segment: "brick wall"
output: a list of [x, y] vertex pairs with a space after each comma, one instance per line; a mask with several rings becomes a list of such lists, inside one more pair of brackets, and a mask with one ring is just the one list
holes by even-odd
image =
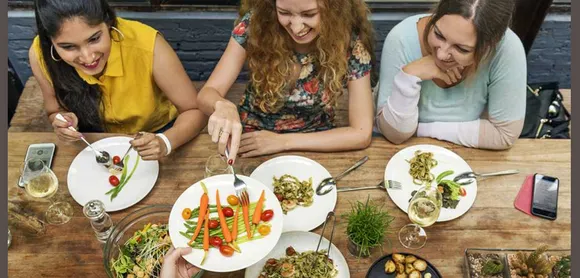
[[[207, 80], [225, 48], [227, 44], [236, 14], [232, 12], [164, 12], [148, 13], [120, 12], [119, 16], [129, 19], [138, 20], [159, 30], [175, 49], [183, 64], [188, 74], [192, 80]], [[571, 28], [570, 19], [569, 15], [548, 15], [528, 56], [528, 82], [534, 82], [559, 80], [562, 88], [570, 88], [570, 61], [571, 55], [570, 34]], [[28, 59], [28, 49], [35, 34], [35, 26], [33, 13], [29, 11], [9, 11], [8, 16], [8, 34], [9, 58], [12, 62], [18, 74], [23, 81], [27, 80], [31, 75]], [[374, 13], [372, 19], [377, 33], [376, 55], [380, 57], [383, 41], [390, 29], [401, 20], [410, 15], [401, 13]], [[247, 72], [242, 72], [239, 77], [239, 81], [248, 79]]]

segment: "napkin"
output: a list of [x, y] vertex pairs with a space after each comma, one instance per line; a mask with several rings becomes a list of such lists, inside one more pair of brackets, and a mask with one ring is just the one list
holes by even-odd
[[524, 181], [516, 198], [514, 202], [514, 207], [519, 210], [527, 214], [531, 215], [532, 196], [533, 192], [533, 175], [528, 175]]

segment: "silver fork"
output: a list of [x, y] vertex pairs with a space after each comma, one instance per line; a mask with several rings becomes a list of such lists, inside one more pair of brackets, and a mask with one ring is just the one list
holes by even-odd
[[[234, 177], [234, 187], [236, 195], [242, 204], [242, 206], [249, 206], [250, 203], [249, 198], [247, 191], [247, 186], [244, 181], [243, 181], [237, 177], [234, 170], [233, 165], [227, 163], [230, 168]], [[225, 155], [226, 154], [227, 161], [230, 161], [228, 149], [226, 145]]]
[[[124, 164], [124, 160], [125, 158], [133, 147], [131, 144], [125, 153], [117, 164], [113, 164], [112, 167], [117, 171], [122, 171], [125, 166]], [[143, 134], [143, 132], [138, 132], [134, 138], [134, 140], [140, 138]]]
[[378, 184], [374, 186], [358, 187], [346, 187], [340, 188], [336, 191], [338, 192], [355, 191], [361, 190], [378, 189], [382, 189], [386, 190], [387, 188], [390, 189], [394, 189], [398, 190], [402, 188], [402, 184], [400, 182], [393, 180], [387, 180], [387, 185], [385, 188], [385, 181], [382, 181]]

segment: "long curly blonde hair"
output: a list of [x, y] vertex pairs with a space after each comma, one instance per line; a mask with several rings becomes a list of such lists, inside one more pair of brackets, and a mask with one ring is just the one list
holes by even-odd
[[[284, 28], [278, 23], [276, 8], [276, 0], [242, 0], [239, 12], [240, 17], [236, 23], [248, 12], [252, 12], [249, 35], [246, 47], [248, 63], [254, 88], [254, 97], [262, 112], [277, 112], [282, 106], [284, 97], [294, 82], [290, 79], [294, 65], [293, 40]], [[358, 35], [362, 43], [371, 56], [371, 62], [373, 66], [373, 72], [372, 76], [376, 76], [374, 64], [376, 62], [374, 50], [374, 30], [368, 18], [369, 10], [364, 0], [318, 0], [320, 16], [320, 29], [318, 37], [315, 42], [315, 49], [312, 53], [318, 77], [328, 91], [330, 103], [334, 105], [342, 92], [343, 86], [348, 73], [348, 53], [353, 32]]]

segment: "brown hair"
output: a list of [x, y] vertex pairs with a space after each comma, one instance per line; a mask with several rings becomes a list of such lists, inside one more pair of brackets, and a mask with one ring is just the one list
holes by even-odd
[[503, 37], [510, 23], [514, 4], [513, 0], [441, 0], [433, 11], [433, 14], [426, 26], [423, 38], [425, 45], [428, 45], [427, 40], [428, 36], [437, 21], [446, 15], [458, 15], [472, 22], [476, 31], [477, 40], [474, 52], [474, 64], [472, 72], [476, 71], [480, 64], [484, 62], [494, 54], [497, 46]]
[[[292, 38], [278, 21], [276, 7], [276, 0], [242, 0], [239, 12], [240, 18], [248, 12], [252, 12], [250, 28], [251, 34], [248, 39], [246, 48], [251, 77], [254, 87], [254, 93], [262, 112], [275, 112], [280, 109], [285, 91], [292, 81], [287, 79], [291, 75], [294, 63]], [[335, 104], [338, 97], [342, 92], [343, 84], [348, 73], [348, 64], [347, 57], [353, 32], [357, 34], [365, 49], [369, 52], [373, 66], [372, 78], [376, 75], [374, 71], [375, 56], [374, 49], [375, 40], [372, 25], [368, 19], [369, 11], [364, 0], [318, 0], [321, 20], [319, 37], [315, 41], [314, 64], [318, 71], [318, 77], [329, 91], [330, 103]]]

